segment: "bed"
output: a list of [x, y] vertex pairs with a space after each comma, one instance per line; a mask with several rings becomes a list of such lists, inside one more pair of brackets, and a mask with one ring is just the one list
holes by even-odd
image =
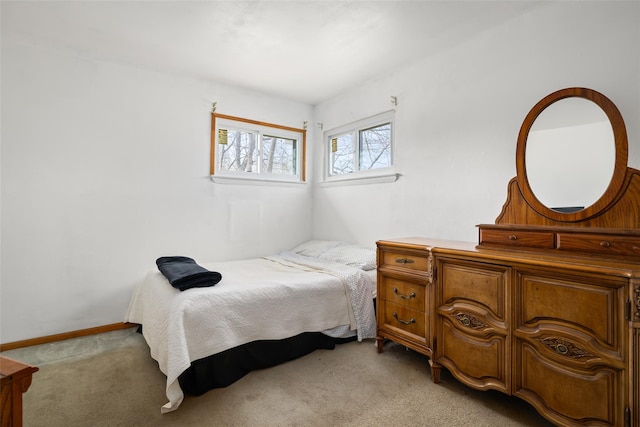
[[376, 260], [375, 250], [340, 241], [311, 240], [288, 251], [260, 258], [199, 264], [205, 269], [220, 273], [222, 279], [213, 286], [192, 288], [182, 291], [172, 286], [159, 270], [150, 271], [134, 292], [124, 321], [138, 324], [154, 358], [167, 378], [166, 394], [169, 401], [160, 409], [163, 413], [177, 410], [186, 394], [201, 394], [213, 388], [225, 387], [254, 369], [268, 367], [303, 355], [320, 348], [330, 349], [344, 341], [375, 338], [375, 290]]

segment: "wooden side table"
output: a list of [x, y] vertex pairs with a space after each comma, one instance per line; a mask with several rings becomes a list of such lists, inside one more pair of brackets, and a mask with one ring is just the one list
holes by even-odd
[[0, 426], [5, 427], [21, 427], [23, 418], [22, 409], [22, 394], [26, 392], [30, 386], [32, 381], [32, 374], [40, 369], [39, 368], [4, 357], [0, 356], [0, 404], [1, 408], [0, 415]]

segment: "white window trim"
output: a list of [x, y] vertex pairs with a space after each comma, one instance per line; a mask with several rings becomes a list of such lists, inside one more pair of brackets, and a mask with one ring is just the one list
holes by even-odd
[[381, 174], [374, 176], [358, 176], [347, 178], [330, 180], [321, 182], [320, 186], [324, 188], [337, 186], [356, 185], [360, 185], [382, 183], [388, 183], [397, 181], [401, 175], [398, 173], [390, 173], [388, 174]]
[[268, 186], [294, 186], [307, 184], [306, 182], [300, 181], [292, 181], [255, 178], [250, 177], [230, 176], [221, 176], [217, 174], [215, 175], [210, 175], [210, 180], [217, 184], [236, 185], [245, 185]]
[[[395, 182], [401, 175], [395, 172], [395, 110], [390, 110], [345, 125], [328, 130], [323, 133], [323, 154], [324, 160], [323, 175], [323, 179], [320, 185], [326, 187], [345, 185], [355, 185], [390, 182]], [[392, 166], [388, 167], [361, 171], [354, 171], [353, 173], [338, 175], [330, 175], [329, 169], [330, 165], [329, 140], [332, 136], [353, 131], [354, 132], [377, 125], [382, 124], [387, 122], [391, 123], [391, 158]]]
[[[214, 112], [212, 116], [210, 174], [210, 179], [216, 183], [248, 185], [275, 185], [302, 184], [306, 183], [306, 129], [300, 129], [231, 116], [219, 114]], [[221, 170], [217, 169], [216, 160], [218, 153], [218, 131], [219, 127], [254, 131], [262, 135], [267, 134], [271, 136], [297, 139], [296, 170], [296, 175], [287, 175], [272, 173], [255, 173]]]

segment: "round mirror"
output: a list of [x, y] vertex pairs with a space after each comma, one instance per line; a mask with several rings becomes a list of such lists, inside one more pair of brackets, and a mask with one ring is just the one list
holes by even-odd
[[570, 88], [553, 93], [536, 104], [523, 123], [518, 140], [517, 155], [518, 182], [524, 197], [537, 212], [549, 218], [567, 222], [583, 220], [597, 214], [610, 205], [621, 189], [626, 171], [627, 153], [626, 131], [620, 113], [612, 102], [598, 92], [582, 88]]

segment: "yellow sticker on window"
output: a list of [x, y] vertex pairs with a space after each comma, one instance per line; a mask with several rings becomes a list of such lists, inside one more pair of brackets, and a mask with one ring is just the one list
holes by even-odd
[[338, 138], [332, 138], [331, 141], [331, 153], [332, 151], [334, 153], [338, 151]]
[[225, 145], [228, 143], [228, 131], [225, 129], [219, 129], [218, 132], [218, 144]]

